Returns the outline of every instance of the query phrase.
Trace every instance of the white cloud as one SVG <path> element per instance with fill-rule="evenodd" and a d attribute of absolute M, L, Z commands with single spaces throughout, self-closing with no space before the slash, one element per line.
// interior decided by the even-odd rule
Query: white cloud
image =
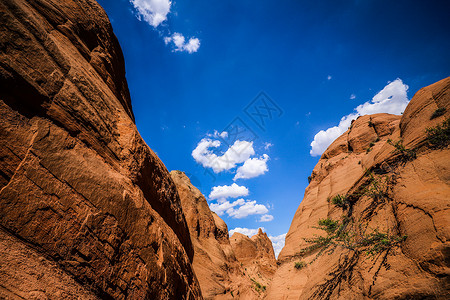
<path fill-rule="evenodd" d="M 185 51 L 189 53 L 192 53 L 197 52 L 200 46 L 200 40 L 197 38 L 190 38 L 187 43 L 185 38 L 182 34 L 175 32 L 172 36 L 164 37 L 164 42 L 167 44 L 173 43 L 174 49 L 173 51 L 178 51 L 182 52 Z"/>
<path fill-rule="evenodd" d="M 230 203 L 229 201 L 224 201 L 217 203 L 213 203 L 209 205 L 211 210 L 215 212 L 217 215 L 222 216 L 223 214 L 231 209 L 236 206 L 245 204 L 245 200 L 242 198 Z"/>
<path fill-rule="evenodd" d="M 259 221 L 260 222 L 269 222 L 273 220 L 275 218 L 271 215 L 265 214 L 266 215 L 262 215 Z"/>
<path fill-rule="evenodd" d="M 244 186 L 240 186 L 235 183 L 233 183 L 233 184 L 229 186 L 225 185 L 221 186 L 216 186 L 212 188 L 211 192 L 208 197 L 208 198 L 212 200 L 215 199 L 219 199 L 219 202 L 222 202 L 228 198 L 235 198 L 243 196 L 247 196 L 249 193 L 249 189 Z"/>
<path fill-rule="evenodd" d="M 235 176 L 233 180 L 241 179 L 239 178 L 246 179 L 253 178 L 261 175 L 268 171 L 267 162 L 269 158 L 270 157 L 266 154 L 265 154 L 259 158 L 255 158 L 247 159 L 242 166 L 239 167 Z"/>
<path fill-rule="evenodd" d="M 143 18 L 143 20 L 152 26 L 156 28 L 163 22 L 167 19 L 167 15 L 169 14 L 172 2 L 168 0 L 129 0 L 133 5 L 137 11 L 137 16 L 139 19 Z"/>
<path fill-rule="evenodd" d="M 266 214 L 268 211 L 267 207 L 261 204 L 257 204 L 256 201 L 247 201 L 236 209 L 235 210 L 234 206 L 226 211 L 226 212 L 229 216 L 237 219 L 241 219 L 246 217 L 250 215 Z M 242 200 L 244 199 L 239 199 L 236 201 Z"/>
<path fill-rule="evenodd" d="M 253 142 L 251 142 L 236 140 L 234 143 L 223 155 L 219 156 L 213 153 L 209 148 L 217 148 L 221 145 L 220 141 L 216 140 L 207 139 L 205 138 L 200 141 L 197 146 L 192 152 L 193 158 L 204 167 L 212 168 L 215 173 L 217 173 L 235 168 L 237 164 L 241 163 L 245 161 L 255 154 L 253 147 Z"/>
<path fill-rule="evenodd" d="M 287 233 L 276 236 L 269 236 L 269 238 L 272 242 L 275 254 L 275 257 L 278 258 L 278 256 L 285 244 L 285 240 L 286 234 Z"/>
<path fill-rule="evenodd" d="M 356 98 L 356 95 L 355 94 L 351 94 L 350 97 L 351 101 L 352 100 Z"/>
<path fill-rule="evenodd" d="M 264 143 L 264 149 L 267 150 L 271 147 L 273 146 L 273 144 L 269 142 L 265 142 L 267 143 Z"/>
<path fill-rule="evenodd" d="M 356 119 L 359 116 L 370 114 L 381 113 L 399 114 L 404 111 L 409 101 L 407 97 L 408 86 L 403 83 L 401 79 L 397 79 L 394 81 L 389 83 L 379 92 L 375 95 L 371 101 L 368 101 L 356 107 L 354 112 L 341 118 L 340 123 L 336 126 L 318 132 L 315 136 L 311 144 L 311 148 L 310 152 L 311 156 L 317 156 L 322 154 L 332 142 L 346 131 L 350 125 L 352 120 Z"/>
<path fill-rule="evenodd" d="M 217 203 L 213 203 L 209 205 L 210 209 L 220 216 L 222 216 L 225 212 L 229 216 L 237 219 L 241 219 L 251 215 L 265 214 L 268 213 L 267 207 L 261 204 L 257 204 L 256 201 L 246 200 L 241 198 L 233 202 L 226 201 L 222 201 Z"/>
<path fill-rule="evenodd" d="M 327 77 L 327 80 L 331 80 L 332 78 L 331 74 L 330 76 L 329 74 Z"/>
<path fill-rule="evenodd" d="M 239 232 L 240 233 L 249 236 L 247 237 L 252 237 L 252 236 L 257 234 L 259 229 L 253 229 L 237 227 L 229 231 L 229 236 L 231 237 L 235 232 Z M 264 227 L 260 227 L 263 232 L 265 230 Z"/>

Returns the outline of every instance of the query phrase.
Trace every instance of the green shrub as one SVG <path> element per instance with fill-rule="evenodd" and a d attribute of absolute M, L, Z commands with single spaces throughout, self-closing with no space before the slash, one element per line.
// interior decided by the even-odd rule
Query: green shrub
<path fill-rule="evenodd" d="M 308 182 L 309 184 L 312 180 L 312 176 L 308 176 Z"/>
<path fill-rule="evenodd" d="M 402 159 L 406 161 L 415 159 L 417 157 L 416 152 L 415 150 L 411 149 L 406 149 L 404 145 L 403 146 L 403 142 L 401 139 L 398 141 L 394 142 L 390 139 L 388 139 L 387 142 L 389 144 L 395 148 L 396 149 L 392 151 L 394 152 L 392 153 L 399 154 Z"/>
<path fill-rule="evenodd" d="M 431 120 L 435 118 L 439 117 L 445 114 L 446 110 L 446 108 L 442 107 L 437 109 L 436 109 L 431 116 L 430 119 Z"/>
<path fill-rule="evenodd" d="M 450 139 L 450 118 L 447 118 L 442 124 L 435 126 L 437 127 L 427 128 L 426 131 L 427 135 L 427 139 L 429 143 L 432 148 L 442 148 L 446 147 L 449 143 Z"/>
<path fill-rule="evenodd" d="M 332 203 L 334 205 L 338 207 L 345 208 L 347 207 L 349 203 L 346 196 L 338 194 L 330 199 L 327 200 Z"/>
<path fill-rule="evenodd" d="M 300 250 L 300 254 L 304 255 L 313 251 L 319 250 L 311 263 L 315 261 L 318 257 L 324 253 L 330 254 L 334 252 L 335 248 L 339 246 L 358 252 L 364 252 L 372 257 L 377 254 L 388 250 L 396 246 L 401 242 L 405 240 L 407 236 L 390 235 L 389 232 L 383 233 L 376 229 L 367 235 L 362 228 L 362 223 L 357 226 L 356 230 L 351 226 L 349 217 L 345 216 L 341 222 L 328 219 L 323 219 L 319 220 L 319 227 L 315 227 L 325 231 L 327 235 L 325 236 L 315 236 L 312 238 L 305 238 L 304 241 L 311 245 Z M 298 269 L 302 266 L 297 267 L 297 262 L 294 266 Z"/>
<path fill-rule="evenodd" d="M 300 262 L 295 262 L 294 267 L 297 269 L 302 269 L 308 265 L 303 261 L 298 261 Z"/>

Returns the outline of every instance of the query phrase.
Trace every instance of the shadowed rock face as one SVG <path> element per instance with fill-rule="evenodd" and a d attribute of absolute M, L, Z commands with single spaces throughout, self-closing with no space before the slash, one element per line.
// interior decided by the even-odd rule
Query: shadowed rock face
<path fill-rule="evenodd" d="M 130 299 L 201 299 L 200 289 L 192 269 L 193 247 L 176 188 L 164 165 L 142 139 L 136 129 L 126 80 L 122 53 L 105 12 L 94 0 L 5 0 L 0 3 L 0 249 L 1 254 L 0 275 L 0 297 L 47 297 L 51 299 L 66 297 Z"/>
<path fill-rule="evenodd" d="M 347 132 L 333 142 L 322 156 L 312 173 L 312 180 L 296 213 L 286 238 L 286 243 L 278 258 L 279 265 L 268 293 L 268 299 L 450 299 L 449 277 L 450 243 L 450 150 L 448 146 L 440 149 L 432 148 L 427 140 L 426 128 L 442 124 L 450 115 L 450 77 L 418 91 L 401 116 L 382 114 L 359 117 Z M 319 219 L 340 220 L 344 232 L 357 235 L 349 239 L 347 248 L 341 241 L 337 247 L 330 246 L 331 253 L 325 252 L 318 256 L 320 249 L 301 251 L 312 244 L 304 241 L 318 235 L 326 237 L 325 231 L 317 229 Z M 386 247 L 370 256 L 366 253 L 368 246 L 375 246 L 375 241 L 364 247 L 355 247 L 356 242 L 361 242 L 363 238 L 376 230 L 399 240 L 389 246 L 386 236 L 378 245 Z M 339 194 L 347 196 L 345 207 L 340 207 L 327 200 Z M 400 140 L 405 149 L 412 149 L 417 155 L 407 158 L 408 151 L 398 152 L 392 144 Z M 445 108 L 445 114 L 436 118 L 431 117 L 438 108 Z M 306 267 L 294 269 L 295 262 L 307 263 Z"/>
<path fill-rule="evenodd" d="M 276 267 L 276 263 L 272 245 L 266 234 L 259 230 L 258 234 L 250 238 L 239 233 L 235 233 L 230 239 L 228 235 L 228 227 L 221 218 L 211 211 L 205 198 L 197 188 L 192 185 L 188 177 L 182 171 L 171 171 L 170 173 L 177 187 L 190 232 L 194 247 L 193 267 L 199 281 L 204 299 L 231 299 L 235 297 L 242 299 L 259 299 L 265 297 L 265 291 L 263 287 L 268 285 Z M 257 287 L 256 282 L 262 286 Z"/>

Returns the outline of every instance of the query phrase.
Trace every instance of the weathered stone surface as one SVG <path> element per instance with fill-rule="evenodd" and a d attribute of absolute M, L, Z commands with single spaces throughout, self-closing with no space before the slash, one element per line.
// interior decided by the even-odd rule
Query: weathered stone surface
<path fill-rule="evenodd" d="M 450 77 L 418 91 L 409 104 L 402 116 L 379 114 L 361 117 L 354 121 L 350 129 L 335 141 L 325 152 L 314 169 L 311 182 L 305 191 L 305 195 L 295 215 L 286 238 L 286 243 L 278 258 L 279 265 L 268 292 L 269 299 L 450 299 L 449 275 L 450 241 L 450 148 L 432 149 L 427 146 L 425 129 L 441 123 L 450 116 Z M 317 229 L 319 219 L 341 220 L 342 216 L 349 218 L 348 232 L 357 233 L 361 224 L 368 234 L 377 228 L 381 232 L 397 236 L 407 236 L 405 240 L 386 251 L 380 251 L 374 258 L 359 250 L 337 246 L 332 254 L 324 253 L 316 258 L 318 251 L 302 252 L 309 245 L 304 239 L 310 239 L 317 235 L 326 236 L 323 230 Z M 388 142 L 388 138 L 395 142 L 401 140 L 406 149 L 414 149 L 418 158 L 403 159 Z M 368 193 L 371 182 L 366 170 L 370 170 L 383 191 L 383 196 L 377 199 Z M 350 196 L 346 208 L 341 208 L 326 200 L 338 194 Z M 446 107 L 445 115 L 429 120 L 436 109 Z M 305 267 L 298 269 L 294 267 L 296 262 L 308 263 Z"/>
<path fill-rule="evenodd" d="M 5 0 L 0 3 L 0 226 L 3 247 L 17 250 L 21 257 L 1 249 L 3 259 L 0 265 L 0 292 L 14 297 L 23 297 L 32 292 L 51 299 L 62 299 L 56 295 L 80 293 L 80 298 L 149 299 L 201 299 L 200 289 L 192 269 L 193 247 L 176 188 L 164 165 L 141 138 L 134 123 L 121 50 L 105 12 L 95 1 L 89 0 Z M 33 267 L 43 265 L 42 274 L 30 272 Z M 23 284 L 22 279 L 30 282 L 29 286 Z M 39 280 L 42 275 L 50 281 Z M 23 268 L 23 274 L 16 273 Z"/>
<path fill-rule="evenodd" d="M 230 238 L 231 245 L 238 260 L 241 264 L 247 276 L 252 280 L 253 284 L 259 283 L 263 288 L 257 288 L 261 294 L 265 294 L 267 287 L 271 284 L 271 280 L 276 270 L 276 261 L 272 243 L 266 233 L 262 232 L 261 228 L 259 228 L 258 233 L 250 238 L 247 236 L 237 232 L 233 234 Z"/>
<path fill-rule="evenodd" d="M 259 299 L 265 296 L 265 290 L 264 286 L 268 285 L 276 267 L 276 263 L 272 245 L 266 234 L 261 231 L 250 239 L 242 234 L 236 233 L 229 239 L 228 234 L 228 227 L 221 218 L 211 211 L 205 198 L 197 188 L 192 185 L 188 177 L 182 171 L 171 171 L 171 175 L 177 187 L 190 232 L 194 247 L 193 267 L 201 287 L 203 296 L 207 299 Z M 259 289 L 256 283 L 261 284 Z"/>

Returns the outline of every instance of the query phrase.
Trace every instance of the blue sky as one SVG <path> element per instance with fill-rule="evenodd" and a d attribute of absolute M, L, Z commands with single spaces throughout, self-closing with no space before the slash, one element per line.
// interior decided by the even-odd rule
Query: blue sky
<path fill-rule="evenodd" d="M 418 89 L 448 76 L 450 72 L 450 26 L 448 21 L 449 1 L 214 1 L 123 0 L 111 1 L 99 0 L 109 16 L 124 53 L 128 82 L 138 129 L 147 143 L 158 155 L 169 170 L 181 170 L 189 174 L 193 183 L 208 197 L 214 187 L 238 185 L 228 189 L 229 198 L 208 199 L 215 209 L 222 204 L 222 216 L 230 230 L 237 227 L 251 229 L 262 227 L 273 237 L 286 233 L 308 183 L 307 179 L 319 157 L 310 154 L 318 154 L 346 125 L 346 119 L 338 126 L 342 117 L 348 116 L 347 120 L 364 113 L 386 111 L 399 113 Z M 215 132 L 221 133 L 237 120 L 247 128 L 247 136 L 240 139 L 239 153 L 233 156 L 235 167 L 230 164 L 208 167 L 208 159 L 223 155 L 236 140 L 221 139 Z M 246 113 L 262 103 L 258 95 L 265 91 L 267 103 L 278 109 L 266 119 L 262 128 Z M 235 178 L 238 167 L 245 165 L 239 177 L 261 174 L 252 178 Z M 202 140 L 210 147 L 192 154 Z M 315 138 L 319 146 L 313 151 L 310 144 Z M 322 129 L 324 134 L 315 136 Z"/>

